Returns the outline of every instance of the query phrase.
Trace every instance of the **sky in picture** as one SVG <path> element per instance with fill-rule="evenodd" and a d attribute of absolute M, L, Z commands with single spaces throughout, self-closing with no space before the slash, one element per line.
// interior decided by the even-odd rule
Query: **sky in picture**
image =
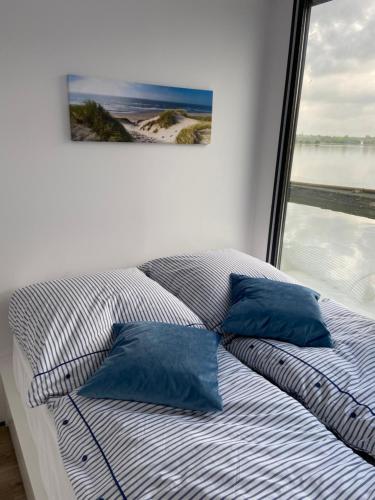
<path fill-rule="evenodd" d="M 363 136 L 368 135 L 375 136 L 375 0 L 333 0 L 312 8 L 312 12 L 298 127 L 298 133 L 310 134 Z"/>
<path fill-rule="evenodd" d="M 155 85 L 139 83 L 134 83 L 103 79 L 74 75 L 68 75 L 70 92 L 74 92 L 88 94 L 92 94 L 146 99 L 172 102 L 210 106 L 212 105 L 212 91 Z"/>

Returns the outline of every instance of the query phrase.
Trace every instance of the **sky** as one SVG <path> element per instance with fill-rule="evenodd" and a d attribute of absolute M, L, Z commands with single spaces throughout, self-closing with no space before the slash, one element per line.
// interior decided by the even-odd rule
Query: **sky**
<path fill-rule="evenodd" d="M 375 136 L 375 0 L 333 0 L 324 4 L 313 7 L 312 11 L 298 125 L 298 133 L 330 135 Z"/>
<path fill-rule="evenodd" d="M 69 91 L 88 94 L 106 95 L 148 99 L 190 104 L 194 104 L 212 106 L 212 91 L 174 87 L 119 81 L 107 79 L 102 79 L 76 75 L 68 75 Z"/>

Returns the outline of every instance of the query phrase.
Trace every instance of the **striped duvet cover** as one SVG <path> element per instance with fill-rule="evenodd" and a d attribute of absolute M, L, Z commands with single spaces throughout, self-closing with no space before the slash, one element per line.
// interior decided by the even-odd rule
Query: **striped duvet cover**
<path fill-rule="evenodd" d="M 228 350 L 244 363 L 269 379 L 301 402 L 328 427 L 352 447 L 375 458 L 375 321 L 359 315 L 328 299 L 324 299 L 320 304 L 323 317 L 334 339 L 334 349 L 299 347 L 288 343 L 264 339 L 255 339 L 244 337 L 227 336 L 224 342 Z"/>
<path fill-rule="evenodd" d="M 328 427 L 344 440 L 348 445 L 375 458 L 375 321 L 361 316 L 326 298 L 320 302 L 322 313 L 335 341 L 335 349 L 303 348 L 281 342 L 243 337 L 227 337 L 226 343 L 227 349 L 244 363 L 266 377 L 300 401 Z M 144 264 L 141 268 L 145 273 L 179 298 L 202 319 L 206 327 L 220 331 L 230 305 L 230 283 L 229 278 L 231 273 L 243 274 L 252 277 L 263 277 L 279 281 L 292 281 L 292 278 L 270 265 L 243 253 L 233 250 L 218 250 L 198 254 L 161 258 Z"/>
<path fill-rule="evenodd" d="M 339 441 L 312 415 L 296 401 L 247 368 L 220 346 L 219 358 L 220 386 L 224 402 L 224 411 L 217 413 L 200 413 L 135 402 L 87 399 L 77 395 L 76 391 L 50 402 L 58 432 L 59 444 L 64 463 L 78 499 L 224 499 L 375 499 L 375 469 Z"/>

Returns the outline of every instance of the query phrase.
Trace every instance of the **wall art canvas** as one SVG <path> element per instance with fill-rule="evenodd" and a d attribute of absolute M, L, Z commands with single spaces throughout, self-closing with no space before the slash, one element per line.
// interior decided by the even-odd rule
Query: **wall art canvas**
<path fill-rule="evenodd" d="M 71 135 L 72 141 L 87 141 L 186 144 L 209 144 L 211 139 L 212 107 L 213 92 L 209 90 L 204 90 L 139 83 L 133 83 L 74 75 L 68 75 L 68 89 Z"/>

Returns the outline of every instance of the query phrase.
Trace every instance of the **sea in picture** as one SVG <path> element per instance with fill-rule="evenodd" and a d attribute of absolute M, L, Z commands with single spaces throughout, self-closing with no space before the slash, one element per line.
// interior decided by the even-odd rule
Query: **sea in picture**
<path fill-rule="evenodd" d="M 116 81 L 75 75 L 67 75 L 71 132 L 72 141 L 134 142 L 139 143 L 200 144 L 209 144 L 211 140 L 212 106 L 213 91 Z"/>

